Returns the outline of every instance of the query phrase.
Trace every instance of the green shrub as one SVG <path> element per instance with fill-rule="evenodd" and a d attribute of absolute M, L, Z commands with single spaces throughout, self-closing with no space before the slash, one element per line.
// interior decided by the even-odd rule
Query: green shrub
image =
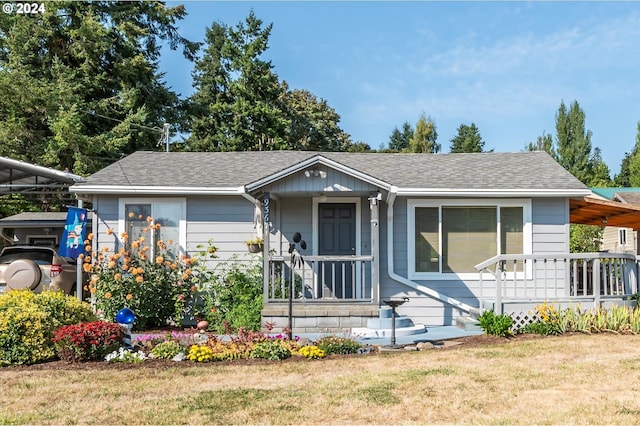
<path fill-rule="evenodd" d="M 479 324 L 486 334 L 505 337 L 514 335 L 511 329 L 513 325 L 513 319 L 508 315 L 502 314 L 496 315 L 493 310 L 488 310 L 483 312 L 479 319 Z"/>
<path fill-rule="evenodd" d="M 124 338 L 124 330 L 121 325 L 102 321 L 95 321 L 93 322 L 68 325 L 55 330 L 53 340 L 59 358 L 65 361 L 74 362 L 82 361 L 99 360 L 103 359 L 106 355 L 120 348 Z"/>
<path fill-rule="evenodd" d="M 325 355 L 338 354 L 351 354 L 356 353 L 362 346 L 360 343 L 352 339 L 338 336 L 324 336 L 318 340 L 316 346 L 323 351 Z"/>
<path fill-rule="evenodd" d="M 25 364 L 31 364 L 45 361 L 55 358 L 56 352 L 52 339 L 54 331 L 61 326 L 95 320 L 95 316 L 90 305 L 60 292 L 47 291 L 37 294 L 27 290 L 15 290 L 0 294 L 0 365 Z"/>
<path fill-rule="evenodd" d="M 270 341 L 266 341 L 262 342 L 256 344 L 251 351 L 250 356 L 252 358 L 258 358 L 272 360 L 282 360 L 291 357 L 291 351 L 287 348 L 278 340 L 274 340 Z"/>
<path fill-rule="evenodd" d="M 236 259 L 228 263 L 222 264 L 217 272 L 218 279 L 210 284 L 209 288 L 204 291 L 201 296 L 205 307 L 203 316 L 209 323 L 209 330 L 219 333 L 226 333 L 230 330 L 236 330 L 242 328 L 255 331 L 261 328 L 261 312 L 263 305 L 263 288 L 262 265 L 259 261 L 241 262 Z"/>
<path fill-rule="evenodd" d="M 180 343 L 173 340 L 168 340 L 158 344 L 150 351 L 154 358 L 163 359 L 171 359 L 180 353 L 185 352 L 185 349 Z"/>

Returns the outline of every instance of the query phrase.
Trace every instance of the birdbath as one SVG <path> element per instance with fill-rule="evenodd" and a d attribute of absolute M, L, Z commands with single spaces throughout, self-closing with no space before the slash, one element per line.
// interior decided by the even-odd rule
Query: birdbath
<path fill-rule="evenodd" d="M 399 300 L 386 300 L 382 302 L 391 307 L 392 311 L 391 332 L 391 346 L 394 347 L 396 346 L 396 337 L 395 333 L 396 325 L 396 308 L 409 300 L 408 298 L 404 298 Z"/>

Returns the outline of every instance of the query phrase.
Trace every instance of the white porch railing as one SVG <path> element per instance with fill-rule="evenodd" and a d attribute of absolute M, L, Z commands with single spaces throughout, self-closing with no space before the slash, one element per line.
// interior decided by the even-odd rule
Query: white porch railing
<path fill-rule="evenodd" d="M 620 299 L 638 293 L 638 262 L 635 255 L 608 253 L 576 253 L 570 254 L 500 255 L 474 266 L 480 273 L 480 307 L 484 308 L 485 300 L 495 302 L 496 313 L 502 313 L 502 305 L 507 302 L 582 301 L 592 301 L 596 305 L 600 304 L 601 299 L 612 298 Z"/>
<path fill-rule="evenodd" d="M 291 256 L 271 256 L 269 260 L 268 283 L 265 291 L 266 301 L 283 301 L 288 300 L 290 286 L 293 281 L 293 300 L 300 301 L 373 301 L 373 289 L 371 283 L 371 270 L 372 256 L 303 256 L 302 265 L 292 266 Z"/>

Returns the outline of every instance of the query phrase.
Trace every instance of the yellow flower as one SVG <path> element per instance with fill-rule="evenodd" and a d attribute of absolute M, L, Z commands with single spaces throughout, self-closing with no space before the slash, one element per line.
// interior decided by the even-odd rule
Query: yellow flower
<path fill-rule="evenodd" d="M 110 292 L 106 292 L 108 293 L 105 293 L 104 298 L 107 299 L 111 298 L 111 296 L 112 296 Z"/>
<path fill-rule="evenodd" d="M 126 295 L 126 300 L 131 300 L 133 297 L 133 295 L 129 293 L 129 294 Z"/>
<path fill-rule="evenodd" d="M 142 283 L 144 279 L 142 275 L 138 275 L 136 278 L 136 282 L 138 283 Z"/>

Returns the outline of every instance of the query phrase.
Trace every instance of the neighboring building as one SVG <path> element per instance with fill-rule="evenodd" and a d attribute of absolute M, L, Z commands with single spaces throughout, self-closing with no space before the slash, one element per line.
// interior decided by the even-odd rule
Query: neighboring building
<path fill-rule="evenodd" d="M 640 225 L 640 221 L 636 227 L 624 227 L 608 226 L 604 225 L 604 229 L 601 250 L 613 253 L 626 253 L 636 255 L 639 253 L 638 246 L 638 234 L 636 230 Z M 634 187 L 616 187 L 612 188 L 591 188 L 592 192 L 596 195 L 604 199 L 618 202 L 633 206 L 640 206 L 640 188 Z"/>
<path fill-rule="evenodd" d="M 70 188 L 71 192 L 92 203 L 95 214 L 92 227 L 95 248 L 118 246 L 118 233 L 137 225 L 128 213 L 148 215 L 164 224 L 162 238 L 173 238 L 185 252 L 192 253 L 213 238 L 221 262 L 235 256 L 256 256 L 247 253 L 245 241 L 264 235 L 265 302 L 262 321 L 286 325 L 288 303 L 285 296 L 291 279 L 295 288 L 294 331 L 322 331 L 366 326 L 368 319 L 376 318 L 385 301 L 408 296 L 409 300 L 397 311 L 427 325 L 452 325 L 456 318 L 478 310 L 483 277 L 474 266 L 499 254 L 563 254 L 569 251 L 569 222 L 594 203 L 585 199 L 592 192 L 544 152 L 453 154 L 416 154 L 267 151 L 263 152 L 185 152 L 181 153 L 137 152 L 109 166 Z M 292 265 L 289 249 L 299 233 L 306 246 L 294 245 L 303 257 L 303 267 Z M 107 228 L 117 231 L 108 236 Z M 554 285 L 566 285 L 556 279 Z"/>

